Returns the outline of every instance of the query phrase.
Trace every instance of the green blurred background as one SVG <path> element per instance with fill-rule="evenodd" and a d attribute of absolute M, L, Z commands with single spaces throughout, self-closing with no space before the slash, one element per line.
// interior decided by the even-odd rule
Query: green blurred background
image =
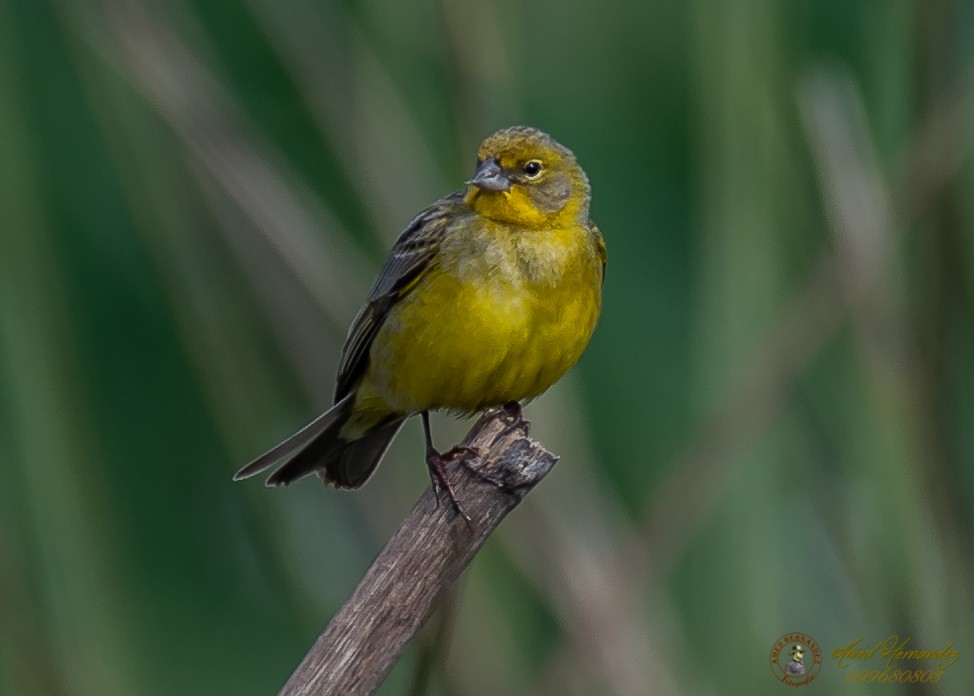
<path fill-rule="evenodd" d="M 380 693 L 470 694 L 781 694 L 768 665 L 772 642 L 787 631 L 810 633 L 827 651 L 815 693 L 970 694 L 974 664 L 974 1 L 521 2 L 273 0 L 0 0 L 0 694 L 20 695 L 267 694 L 277 690 L 427 484 L 418 423 L 409 423 L 369 486 L 355 494 L 323 489 L 311 479 L 281 491 L 229 480 L 235 469 L 328 406 L 343 334 L 392 241 L 414 212 L 470 177 L 478 141 L 499 127 L 523 122 L 543 128 L 575 151 L 594 184 L 593 214 L 606 236 L 609 258 L 603 318 L 587 354 L 568 378 L 526 410 L 538 438 L 563 459 L 491 540 L 465 575 L 442 641 L 428 630 L 397 667 Z M 860 637 L 870 646 L 892 634 L 912 637 L 912 647 L 960 651 L 935 687 L 849 684 L 827 653 Z M 433 425 L 441 448 L 458 441 L 469 424 L 440 418 Z"/>

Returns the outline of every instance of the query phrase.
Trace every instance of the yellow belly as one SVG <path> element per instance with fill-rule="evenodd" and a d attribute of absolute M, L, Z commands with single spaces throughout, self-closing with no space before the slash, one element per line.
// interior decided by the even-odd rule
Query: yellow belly
<path fill-rule="evenodd" d="M 592 335 L 601 304 L 601 267 L 593 254 L 584 251 L 555 268 L 556 274 L 533 279 L 510 267 L 491 266 L 488 273 L 476 268 L 449 273 L 440 266 L 429 271 L 418 286 L 390 311 L 372 346 L 370 366 L 360 387 L 361 400 L 384 404 L 392 411 L 405 414 L 434 409 L 474 412 L 490 406 L 531 398 L 545 391 L 577 361 Z"/>

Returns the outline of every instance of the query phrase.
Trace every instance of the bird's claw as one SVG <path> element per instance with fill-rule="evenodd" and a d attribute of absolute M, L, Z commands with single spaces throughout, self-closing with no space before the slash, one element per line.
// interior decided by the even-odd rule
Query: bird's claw
<path fill-rule="evenodd" d="M 469 525 L 472 521 L 469 515 L 464 511 L 446 474 L 445 466 L 456 461 L 459 457 L 467 468 L 464 455 L 470 454 L 479 455 L 474 449 L 463 446 L 458 446 L 442 454 L 431 448 L 427 452 L 427 464 L 436 501 L 439 506 L 441 493 L 445 491 L 455 512 L 461 516 Z"/>
<path fill-rule="evenodd" d="M 525 419 L 520 404 L 516 401 L 509 401 L 496 413 L 507 422 L 504 427 L 493 440 L 494 444 L 500 439 L 509 435 L 516 430 L 520 430 L 525 437 L 529 436 L 530 430 L 530 422 Z"/>

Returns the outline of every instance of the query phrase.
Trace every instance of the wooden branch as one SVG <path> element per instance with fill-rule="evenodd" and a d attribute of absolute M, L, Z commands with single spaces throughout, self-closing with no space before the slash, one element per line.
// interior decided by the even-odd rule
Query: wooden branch
<path fill-rule="evenodd" d="M 502 410 L 483 415 L 461 444 L 485 455 L 483 459 L 469 454 L 447 468 L 447 476 L 464 511 L 471 518 L 469 523 L 454 511 L 445 493 L 438 505 L 431 487 L 427 489 L 284 686 L 280 696 L 338 695 L 367 696 L 378 688 L 409 642 L 432 613 L 444 591 L 454 582 L 498 524 L 551 469 L 558 458 L 527 437 L 520 428 L 511 428 L 511 414 Z"/>

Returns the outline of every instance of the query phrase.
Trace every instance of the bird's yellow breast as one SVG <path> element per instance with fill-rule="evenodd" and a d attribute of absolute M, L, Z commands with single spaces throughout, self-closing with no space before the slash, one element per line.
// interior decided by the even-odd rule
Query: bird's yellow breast
<path fill-rule="evenodd" d="M 601 305 L 601 262 L 590 229 L 581 226 L 544 230 L 516 230 L 486 220 L 460 234 L 447 235 L 437 259 L 418 284 L 389 313 L 374 342 L 363 390 L 402 414 L 439 408 L 472 413 L 490 406 L 535 397 L 554 383 L 577 361 L 591 337 Z"/>

